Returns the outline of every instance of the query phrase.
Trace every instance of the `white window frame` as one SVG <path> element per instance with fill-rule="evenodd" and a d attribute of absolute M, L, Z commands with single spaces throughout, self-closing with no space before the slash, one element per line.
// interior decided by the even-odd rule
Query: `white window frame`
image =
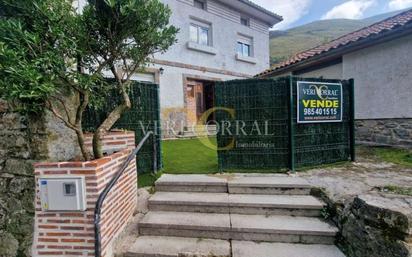
<path fill-rule="evenodd" d="M 212 24 L 195 20 L 192 19 L 189 26 L 189 41 L 200 45 L 207 46 L 211 46 L 213 45 L 212 34 Z M 206 29 L 207 31 L 207 43 L 205 44 L 201 43 L 200 37 L 201 39 L 201 34 L 200 34 L 202 29 Z M 192 27 L 196 28 L 197 32 L 196 41 L 192 40 L 192 35 L 191 31 Z"/>
<path fill-rule="evenodd" d="M 246 57 L 254 57 L 254 49 L 253 38 L 245 35 L 238 34 L 236 45 L 236 53 L 241 56 Z M 245 46 L 245 45 L 249 46 L 249 55 L 244 55 L 244 51 L 243 46 Z M 242 50 L 240 53 L 239 50 L 239 44 L 242 44 Z"/>

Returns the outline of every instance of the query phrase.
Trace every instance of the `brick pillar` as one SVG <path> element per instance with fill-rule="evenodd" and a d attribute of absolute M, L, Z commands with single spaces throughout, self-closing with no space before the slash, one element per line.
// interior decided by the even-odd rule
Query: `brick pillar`
<path fill-rule="evenodd" d="M 36 190 L 36 205 L 35 218 L 36 224 L 34 246 L 34 256 L 94 256 L 94 209 L 98 197 L 110 180 L 117 172 L 132 150 L 134 143 L 134 133 L 128 132 L 115 132 L 107 135 L 104 140 L 104 149 L 119 149 L 122 144 L 124 149 L 100 159 L 87 162 L 67 162 L 39 163 L 35 164 Z M 137 203 L 137 178 L 135 158 L 129 165 L 117 183 L 107 197 L 103 205 L 101 218 L 102 240 L 102 256 L 112 256 L 111 246 L 113 242 L 127 224 L 132 217 Z M 76 212 L 62 212 L 42 211 L 39 192 L 39 179 L 51 176 L 55 177 L 66 176 L 84 176 L 86 184 L 86 192 L 87 210 Z"/>

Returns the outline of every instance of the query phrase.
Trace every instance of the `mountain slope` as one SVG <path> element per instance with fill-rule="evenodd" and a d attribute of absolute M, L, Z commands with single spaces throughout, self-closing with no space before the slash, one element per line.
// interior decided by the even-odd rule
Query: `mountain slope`
<path fill-rule="evenodd" d="M 314 47 L 332 40 L 346 34 L 390 17 L 402 12 L 403 11 L 397 11 L 395 12 L 387 13 L 360 20 L 341 19 L 323 20 L 317 21 L 284 31 L 270 31 L 270 55 L 272 64 L 282 61 L 292 56 L 297 53 Z"/>

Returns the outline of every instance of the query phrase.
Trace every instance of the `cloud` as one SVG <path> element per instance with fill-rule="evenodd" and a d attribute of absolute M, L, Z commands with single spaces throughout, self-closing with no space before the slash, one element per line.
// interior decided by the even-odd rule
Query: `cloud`
<path fill-rule="evenodd" d="M 351 0 L 342 4 L 335 6 L 324 15 L 323 14 L 322 19 L 335 19 L 339 18 L 352 19 L 358 19 L 363 18 L 364 13 L 365 11 L 376 3 L 376 0 Z M 411 0 L 406 0 L 409 1 Z"/>
<path fill-rule="evenodd" d="M 254 0 L 255 3 L 273 12 L 282 16 L 284 20 L 278 24 L 273 27 L 276 29 L 283 29 L 287 27 L 304 16 L 307 12 L 313 0 L 276 0 L 278 1 L 270 0 Z"/>
<path fill-rule="evenodd" d="M 389 9 L 392 10 L 398 10 L 405 9 L 409 7 L 412 7 L 412 0 L 391 0 L 388 4 Z"/>

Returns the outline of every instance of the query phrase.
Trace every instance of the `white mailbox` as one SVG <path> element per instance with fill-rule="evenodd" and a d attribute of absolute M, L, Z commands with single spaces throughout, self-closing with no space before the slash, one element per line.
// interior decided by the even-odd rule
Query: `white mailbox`
<path fill-rule="evenodd" d="M 84 177 L 40 177 L 39 182 L 40 194 L 42 210 L 45 211 L 86 211 L 86 204 L 85 181 Z"/>

